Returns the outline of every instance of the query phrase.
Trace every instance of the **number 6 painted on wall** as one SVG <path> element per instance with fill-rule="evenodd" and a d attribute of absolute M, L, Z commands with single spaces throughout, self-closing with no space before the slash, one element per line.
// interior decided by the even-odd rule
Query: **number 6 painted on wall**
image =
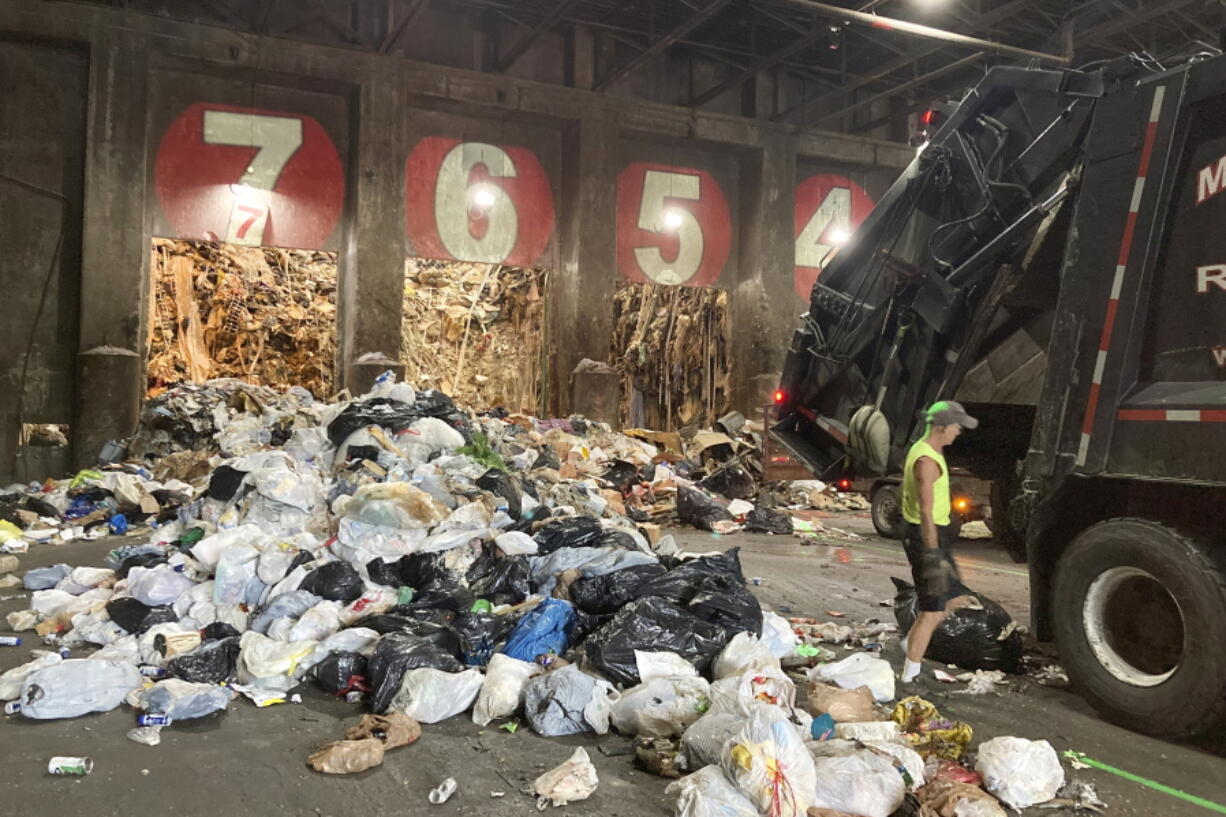
<path fill-rule="evenodd" d="M 470 142 L 456 145 L 445 155 L 439 170 L 434 202 L 436 222 L 439 236 L 448 253 L 455 258 L 487 263 L 502 263 L 508 257 L 518 240 L 518 213 L 514 203 L 500 185 L 483 181 L 472 182 L 473 168 L 484 166 L 490 178 L 516 178 L 518 173 L 514 162 L 505 150 L 491 144 Z M 487 221 L 483 235 L 475 235 L 470 223 L 470 214 L 475 212 Z M 487 196 L 488 200 L 478 200 L 479 193 Z"/>

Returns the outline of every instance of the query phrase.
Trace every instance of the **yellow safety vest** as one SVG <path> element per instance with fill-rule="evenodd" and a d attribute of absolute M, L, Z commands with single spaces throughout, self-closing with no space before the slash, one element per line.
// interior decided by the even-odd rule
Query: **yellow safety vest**
<path fill-rule="evenodd" d="M 905 519 L 913 524 L 921 524 L 919 488 L 914 466 L 918 459 L 927 456 L 937 463 L 941 470 L 941 474 L 936 480 L 933 487 L 933 507 L 932 512 L 934 523 L 941 526 L 950 524 L 950 513 L 951 509 L 949 472 L 944 456 L 933 448 L 925 438 L 915 443 L 909 451 L 905 463 L 903 486 L 902 512 Z"/>

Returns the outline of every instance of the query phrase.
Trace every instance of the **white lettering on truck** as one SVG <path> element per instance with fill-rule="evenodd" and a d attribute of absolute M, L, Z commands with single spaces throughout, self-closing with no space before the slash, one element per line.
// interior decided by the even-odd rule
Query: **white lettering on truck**
<path fill-rule="evenodd" d="M 1226 156 L 1222 156 L 1216 163 L 1207 166 L 1198 171 L 1196 204 L 1199 205 L 1209 198 L 1216 195 L 1226 187 Z"/>
<path fill-rule="evenodd" d="M 1207 294 L 1210 290 L 1210 285 L 1213 285 L 1226 292 L 1226 264 L 1216 264 L 1214 265 L 1197 266 L 1196 271 L 1197 278 L 1196 287 L 1198 294 Z"/>

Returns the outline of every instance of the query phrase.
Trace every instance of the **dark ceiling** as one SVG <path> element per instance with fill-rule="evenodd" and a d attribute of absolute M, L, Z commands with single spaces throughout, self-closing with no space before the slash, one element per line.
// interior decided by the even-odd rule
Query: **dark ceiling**
<path fill-rule="evenodd" d="M 700 106 L 765 70 L 788 72 L 806 84 L 804 102 L 774 113 L 773 119 L 821 127 L 853 110 L 905 92 L 915 98 L 943 95 L 972 84 L 991 64 L 1044 62 L 1019 50 L 1067 57 L 1072 65 L 1132 54 L 1154 66 L 1177 56 L 1215 48 L 1224 19 L 1223 0 L 882 0 L 828 0 L 822 4 L 803 0 L 196 0 L 93 0 L 102 4 L 275 36 L 395 53 L 405 31 L 430 7 L 468 10 L 474 20 L 500 19 L 521 29 L 498 44 L 489 70 L 507 70 L 544 34 L 580 22 L 616 42 L 614 63 L 594 79 L 598 91 L 671 50 L 682 50 L 731 67 L 730 77 L 708 87 L 696 87 L 685 104 Z M 883 22 L 847 20 L 830 6 L 871 12 L 884 18 L 912 22 L 986 42 L 956 42 L 892 30 Z M 859 131 L 873 125 L 860 120 Z"/>

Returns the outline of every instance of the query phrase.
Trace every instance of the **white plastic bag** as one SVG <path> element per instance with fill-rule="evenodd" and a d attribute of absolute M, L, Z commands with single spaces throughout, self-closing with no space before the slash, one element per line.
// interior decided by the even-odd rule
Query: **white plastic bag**
<path fill-rule="evenodd" d="M 141 704 L 147 712 L 166 715 L 176 721 L 198 718 L 227 708 L 234 694 L 227 686 L 215 684 L 190 682 L 176 678 L 170 678 L 158 682 L 140 693 Z"/>
<path fill-rule="evenodd" d="M 94 712 L 108 711 L 120 705 L 130 691 L 141 686 L 143 678 L 135 665 L 113 661 L 101 661 L 90 659 L 73 659 L 59 662 L 32 672 L 25 678 L 21 692 L 21 714 L 30 718 L 41 719 L 70 718 Z"/>
<path fill-rule="evenodd" d="M 685 731 L 680 742 L 685 753 L 689 768 L 699 768 L 721 762 L 725 745 L 739 730 L 744 720 L 744 714 L 738 712 L 718 711 L 712 710 L 703 715 Z"/>
<path fill-rule="evenodd" d="M 715 657 L 715 663 L 711 665 L 711 673 L 717 681 L 735 675 L 743 675 L 748 672 L 759 672 L 763 671 L 780 673 L 779 661 L 753 633 L 737 633 L 723 650 Z"/>
<path fill-rule="evenodd" d="M 340 602 L 326 600 L 320 602 L 305 612 L 289 631 L 287 640 L 292 642 L 307 641 L 322 641 L 337 632 L 341 625 L 339 617 L 341 609 Z"/>
<path fill-rule="evenodd" d="M 892 759 L 877 754 L 870 750 L 861 750 L 851 755 L 815 758 L 814 763 L 817 776 L 814 806 L 866 817 L 887 817 L 902 804 L 906 793 L 906 786 Z"/>
<path fill-rule="evenodd" d="M 665 790 L 666 795 L 676 796 L 675 817 L 758 817 L 758 811 L 755 805 L 749 800 L 730 782 L 725 774 L 718 766 L 708 765 L 700 770 L 673 782 Z"/>
<path fill-rule="evenodd" d="M 498 535 L 495 540 L 495 544 L 505 556 L 524 555 L 537 555 L 539 547 L 538 543 L 526 533 L 518 531 L 513 531 Z"/>
<path fill-rule="evenodd" d="M 419 668 L 405 673 L 400 686 L 388 709 L 403 713 L 423 723 L 436 723 L 463 712 L 473 705 L 482 687 L 483 677 L 479 670 L 471 669 L 458 673 L 449 673 L 433 668 Z"/>
<path fill-rule="evenodd" d="M 661 738 L 681 736 L 709 707 L 709 683 L 700 677 L 675 676 L 671 677 L 656 677 L 622 693 L 618 701 L 611 706 L 611 723 L 624 734 Z"/>
<path fill-rule="evenodd" d="M 791 624 L 784 618 L 771 611 L 763 611 L 763 622 L 761 642 L 775 658 L 781 658 L 793 652 L 798 644 L 799 640 L 792 628 Z"/>
<path fill-rule="evenodd" d="M 185 576 L 167 565 L 163 564 L 153 568 L 133 567 L 127 576 L 127 591 L 131 596 L 147 606 L 154 607 L 173 604 L 184 593 L 191 590 L 193 583 Z"/>
<path fill-rule="evenodd" d="M 789 722 L 784 712 L 776 707 L 758 704 L 752 707 L 746 720 L 725 747 L 722 765 L 739 790 L 758 807 L 760 812 L 778 817 L 805 817 L 808 808 L 812 805 L 817 783 L 814 763 L 796 726 Z"/>
<path fill-rule="evenodd" d="M 637 671 L 642 682 L 647 682 L 658 678 L 699 677 L 698 670 L 689 662 L 675 653 L 669 652 L 653 652 L 634 650 Z"/>
<path fill-rule="evenodd" d="M 247 598 L 248 584 L 256 577 L 259 551 L 255 546 L 239 544 L 226 548 L 221 554 L 216 567 L 213 601 L 218 607 L 242 604 Z"/>
<path fill-rule="evenodd" d="M 596 770 L 585 750 L 578 747 L 564 763 L 542 774 L 534 781 L 533 788 L 538 797 L 538 809 L 542 810 L 548 805 L 561 806 L 590 797 L 599 785 Z"/>
<path fill-rule="evenodd" d="M 751 670 L 741 675 L 724 678 L 711 684 L 711 698 L 714 706 L 727 711 L 744 708 L 749 702 L 759 702 L 777 706 L 790 716 L 795 710 L 795 684 L 780 670 Z"/>
<path fill-rule="evenodd" d="M 310 666 L 317 643 L 313 641 L 293 643 L 274 640 L 256 632 L 250 631 L 243 633 L 240 642 L 240 649 L 237 665 L 238 680 L 243 684 L 256 686 L 262 689 L 285 692 L 294 686 Z"/>
<path fill-rule="evenodd" d="M 26 678 L 31 674 L 39 670 L 59 663 L 63 660 L 60 654 L 53 652 L 8 670 L 0 675 L 0 700 L 8 701 L 19 697 Z"/>
<path fill-rule="evenodd" d="M 892 701 L 895 695 L 895 677 L 889 662 L 866 653 L 855 653 L 837 662 L 820 665 L 809 671 L 808 679 L 831 682 L 844 689 L 855 689 L 861 686 L 868 686 L 872 692 L 875 700 L 879 702 Z"/>
<path fill-rule="evenodd" d="M 498 652 L 491 657 L 472 715 L 473 722 L 482 727 L 496 719 L 508 717 L 514 714 L 521 704 L 524 686 L 529 679 L 544 672 L 544 668 L 537 664 L 516 659 Z"/>
<path fill-rule="evenodd" d="M 216 569 L 221 553 L 230 546 L 241 544 L 263 543 L 266 539 L 265 535 L 259 526 L 254 524 L 247 524 L 229 530 L 225 530 L 203 538 L 193 546 L 191 552 L 194 557 L 206 571 L 212 571 Z"/>
<path fill-rule="evenodd" d="M 1052 799 L 1065 780 L 1065 774 L 1055 750 L 1046 740 L 1032 741 L 1016 737 L 1002 736 L 986 741 L 979 747 L 975 769 L 983 778 L 985 788 L 1008 805 L 1019 810 Z"/>

